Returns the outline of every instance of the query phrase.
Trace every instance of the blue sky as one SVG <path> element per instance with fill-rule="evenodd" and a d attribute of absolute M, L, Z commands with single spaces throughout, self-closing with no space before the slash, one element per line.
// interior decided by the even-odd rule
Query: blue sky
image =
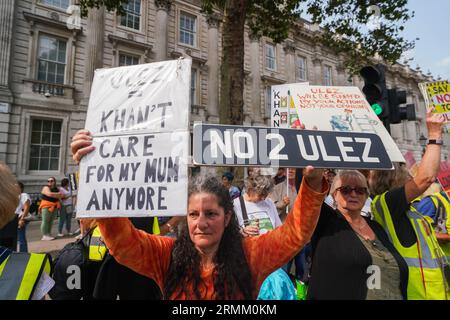
<path fill-rule="evenodd" d="M 427 73 L 429 69 L 435 78 L 439 76 L 446 80 L 450 80 L 450 0 L 408 0 L 408 8 L 415 12 L 415 16 L 406 23 L 404 34 L 405 38 L 410 39 L 421 38 L 416 43 L 415 49 L 407 53 L 408 58 L 415 58 L 410 63 L 411 67 L 414 68 L 419 65 L 424 73 Z"/>
<path fill-rule="evenodd" d="M 407 40 L 414 40 L 418 38 L 414 49 L 405 53 L 405 57 L 414 59 L 409 62 L 410 65 L 414 70 L 418 64 L 425 75 L 429 70 L 436 79 L 440 76 L 444 80 L 450 80 L 450 0 L 408 0 L 407 6 L 409 10 L 415 12 L 415 16 L 408 21 L 405 25 L 405 29 L 402 34 Z M 309 20 L 305 12 L 302 16 Z"/>

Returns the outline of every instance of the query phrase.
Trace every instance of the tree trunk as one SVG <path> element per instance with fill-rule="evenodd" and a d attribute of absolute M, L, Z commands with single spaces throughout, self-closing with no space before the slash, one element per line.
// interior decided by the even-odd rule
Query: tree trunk
<path fill-rule="evenodd" d="M 222 46 L 221 78 L 220 101 L 220 106 L 219 115 L 221 124 L 228 124 L 239 125 L 243 123 L 243 102 L 244 80 L 244 33 L 246 14 L 245 10 L 246 6 L 246 0 L 229 0 L 226 4 L 224 21 L 223 25 Z"/>

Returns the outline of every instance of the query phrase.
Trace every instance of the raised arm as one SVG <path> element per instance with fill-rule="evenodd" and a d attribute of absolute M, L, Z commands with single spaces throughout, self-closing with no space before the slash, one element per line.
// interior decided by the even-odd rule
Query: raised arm
<path fill-rule="evenodd" d="M 256 288 L 258 289 L 266 277 L 271 273 L 285 264 L 307 244 L 310 240 L 318 221 L 321 206 L 328 190 L 328 184 L 322 176 L 322 170 L 313 170 L 310 166 L 306 171 L 300 189 L 293 207 L 285 222 L 279 227 L 261 236 L 245 238 L 244 243 L 244 248 Z"/>
<path fill-rule="evenodd" d="M 151 278 L 157 282 L 161 290 L 163 290 L 164 278 L 169 266 L 174 240 L 170 238 L 160 237 L 146 233 L 146 232 L 136 229 L 128 218 L 105 218 L 96 220 L 101 232 L 102 236 L 109 251 L 119 263 L 128 267 L 136 272 Z M 74 160 L 78 165 L 83 156 L 96 149 L 92 144 L 92 136 L 88 130 L 82 129 L 77 132 L 72 139 L 71 147 Z"/>
<path fill-rule="evenodd" d="M 60 199 L 62 197 L 61 193 L 57 192 L 51 192 L 50 188 L 48 186 L 44 186 L 41 191 L 41 193 L 49 197 L 56 198 Z"/>
<path fill-rule="evenodd" d="M 432 144 L 428 144 L 422 159 L 416 176 L 405 184 L 405 192 L 406 198 L 409 203 L 422 194 L 435 181 L 439 171 L 442 145 Z M 433 113 L 429 110 L 426 115 L 426 121 L 428 132 L 428 136 L 429 140 L 442 140 L 442 127 L 444 120 L 442 114 Z"/>
<path fill-rule="evenodd" d="M 149 234 L 141 230 L 136 229 L 128 218 L 106 218 L 102 219 L 96 219 L 106 245 L 111 255 L 121 264 L 141 274 L 153 279 L 159 285 L 161 290 L 163 290 L 164 278 L 169 266 L 171 254 L 174 243 L 174 239 L 166 237 L 161 237 Z"/>

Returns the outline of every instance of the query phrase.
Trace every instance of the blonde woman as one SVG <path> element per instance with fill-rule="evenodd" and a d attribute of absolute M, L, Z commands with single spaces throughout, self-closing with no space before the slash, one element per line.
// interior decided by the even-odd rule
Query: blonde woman
<path fill-rule="evenodd" d="M 360 214 L 369 194 L 367 181 L 363 174 L 355 170 L 345 170 L 338 172 L 329 191 L 334 201 L 333 208 L 325 203 L 322 207 L 320 218 L 312 239 L 313 257 L 307 299 L 320 300 L 326 299 L 365 300 L 397 300 L 406 299 L 406 292 L 408 276 L 408 269 L 405 262 L 389 240 L 382 227 L 376 222 Z M 374 278 L 378 281 L 370 281 Z"/>

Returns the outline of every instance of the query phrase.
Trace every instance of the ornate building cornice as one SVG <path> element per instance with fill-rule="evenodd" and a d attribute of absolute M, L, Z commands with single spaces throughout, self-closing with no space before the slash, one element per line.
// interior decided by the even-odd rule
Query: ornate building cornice
<path fill-rule="evenodd" d="M 209 28 L 219 28 L 219 26 L 222 20 L 222 18 L 220 15 L 213 13 L 214 14 L 209 14 L 206 16 L 206 20 Z"/>
<path fill-rule="evenodd" d="M 112 43 L 113 47 L 113 51 L 117 50 L 117 45 L 119 44 L 123 45 L 127 47 L 133 47 L 143 51 L 147 61 L 149 61 L 151 53 L 152 53 L 153 46 L 149 44 L 138 42 L 131 39 L 130 39 L 119 37 L 115 35 L 110 34 L 109 36 L 108 34 L 108 40 Z"/>
<path fill-rule="evenodd" d="M 155 0 L 155 5 L 158 11 L 159 10 L 163 10 L 167 12 L 169 12 L 173 1 L 171 0 Z"/>
<path fill-rule="evenodd" d="M 294 41 L 293 41 L 289 39 L 287 40 L 286 40 L 283 48 L 286 54 L 295 54 L 296 48 Z"/>
<path fill-rule="evenodd" d="M 249 38 L 251 42 L 259 42 L 261 38 L 261 34 L 255 33 L 251 31 L 249 31 L 248 34 Z"/>
<path fill-rule="evenodd" d="M 36 24 L 40 24 L 55 28 L 59 30 L 63 30 L 72 33 L 75 39 L 82 32 L 82 27 L 79 29 L 69 29 L 66 23 L 59 20 L 59 15 L 53 15 L 51 18 L 35 14 L 30 12 L 24 11 L 23 15 L 25 19 L 30 25 L 30 32 L 33 33 L 33 26 Z"/>

